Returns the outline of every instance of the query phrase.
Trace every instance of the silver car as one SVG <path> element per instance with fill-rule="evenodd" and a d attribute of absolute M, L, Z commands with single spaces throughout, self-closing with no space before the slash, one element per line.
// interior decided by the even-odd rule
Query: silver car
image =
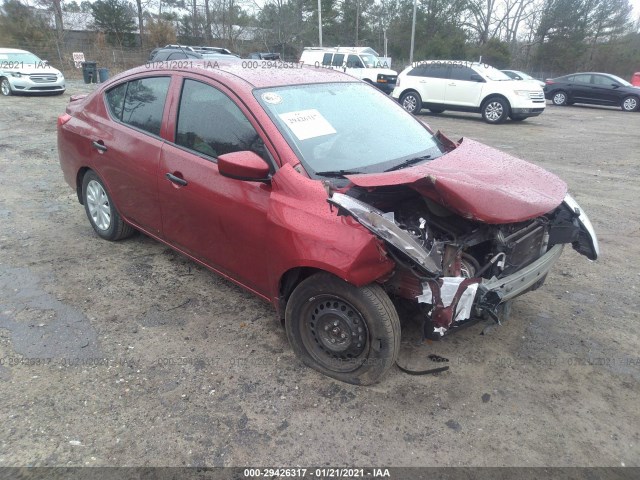
<path fill-rule="evenodd" d="M 35 55 L 27 51 L 16 49 L 0 48 L 0 91 L 5 97 L 17 93 L 42 93 L 63 94 L 66 88 L 64 76 L 60 71 L 50 66 L 46 61 L 42 60 Z"/>

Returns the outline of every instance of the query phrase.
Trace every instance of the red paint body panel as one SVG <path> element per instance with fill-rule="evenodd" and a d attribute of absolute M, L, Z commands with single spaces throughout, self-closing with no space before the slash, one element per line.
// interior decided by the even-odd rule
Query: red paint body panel
<path fill-rule="evenodd" d="M 567 192 L 567 184 L 553 174 L 537 166 L 472 140 L 464 139 L 456 149 L 430 162 L 400 170 L 377 174 L 347 176 L 357 186 L 368 188 L 405 184 L 464 217 L 492 224 L 519 222 L 540 216 L 556 208 L 562 201 Z"/>
<path fill-rule="evenodd" d="M 327 202 L 327 194 L 321 183 L 291 168 L 300 161 L 251 93 L 255 87 L 284 84 L 313 82 L 353 82 L 352 78 L 340 73 L 318 69 L 265 77 L 246 69 L 171 71 L 172 80 L 166 100 L 160 138 L 111 120 L 103 99 L 104 91 L 122 82 L 141 77 L 168 74 L 166 70 L 141 67 L 116 76 L 87 96 L 67 105 L 67 113 L 73 118 L 58 128 L 58 145 L 60 161 L 66 182 L 78 189 L 78 172 L 86 167 L 96 171 L 103 181 L 118 211 L 128 223 L 277 305 L 279 300 L 282 276 L 292 268 L 307 267 L 327 271 L 357 286 L 369 284 L 390 273 L 396 265 L 386 255 L 382 242 L 350 217 L 338 217 Z M 270 184 L 237 180 L 220 176 L 216 163 L 173 144 L 182 82 L 185 77 L 200 80 L 219 89 L 234 101 L 259 134 L 278 167 Z M 166 178 L 168 172 L 187 181 L 186 187 L 177 185 Z M 100 139 L 109 149 L 101 155 L 91 144 Z"/>

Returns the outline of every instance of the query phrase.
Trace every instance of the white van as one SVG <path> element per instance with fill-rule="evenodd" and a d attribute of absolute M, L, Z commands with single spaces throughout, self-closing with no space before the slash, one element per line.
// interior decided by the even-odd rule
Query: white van
<path fill-rule="evenodd" d="M 374 50 L 368 47 L 337 47 L 333 48 L 313 47 L 305 47 L 300 58 L 300 62 L 318 68 L 329 68 L 343 71 L 348 74 L 376 86 L 386 93 L 391 93 L 395 87 L 398 72 L 390 69 L 386 59 L 381 59 Z"/>

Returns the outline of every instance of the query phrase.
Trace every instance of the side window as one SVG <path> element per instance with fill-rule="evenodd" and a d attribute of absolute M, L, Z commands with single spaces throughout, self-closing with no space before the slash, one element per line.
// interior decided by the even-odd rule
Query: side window
<path fill-rule="evenodd" d="M 121 121 L 122 119 L 122 115 L 125 95 L 127 87 L 127 83 L 123 83 L 107 91 L 105 95 L 106 101 L 110 112 L 113 117 Z"/>
<path fill-rule="evenodd" d="M 333 58 L 332 66 L 342 67 L 344 62 L 344 54 L 335 54 Z"/>
<path fill-rule="evenodd" d="M 156 135 L 160 135 L 161 124 L 165 102 L 170 81 L 170 77 L 151 77 L 130 81 L 127 88 L 122 115 L 122 122 L 141 129 Z"/>
<path fill-rule="evenodd" d="M 249 121 L 235 103 L 223 93 L 212 86 L 196 81 L 188 79 L 184 81 L 180 102 L 176 134 L 176 144 L 214 158 L 220 155 L 232 152 L 250 150 L 267 159 L 268 154 L 261 139 Z"/>
<path fill-rule="evenodd" d="M 347 59 L 347 67 L 352 68 L 364 68 L 364 66 L 359 56 L 355 55 L 349 55 Z"/>
<path fill-rule="evenodd" d="M 407 73 L 408 76 L 426 76 L 426 68 L 423 66 L 417 66 Z"/>
<path fill-rule="evenodd" d="M 582 74 L 578 75 L 575 75 L 574 78 L 574 82 L 581 83 L 591 83 L 591 75 L 587 74 Z"/>
<path fill-rule="evenodd" d="M 575 82 L 575 76 L 573 75 L 566 77 L 566 81 L 572 83 L 570 82 Z"/>
<path fill-rule="evenodd" d="M 425 75 L 423 75 L 427 77 L 438 78 L 448 78 L 447 73 L 448 68 L 446 65 L 436 64 L 426 64 L 425 67 Z"/>
<path fill-rule="evenodd" d="M 325 53 L 323 57 L 322 64 L 324 66 L 329 66 L 331 65 L 332 55 L 331 53 Z"/>
<path fill-rule="evenodd" d="M 615 84 L 619 83 L 610 78 L 602 75 L 593 75 L 592 78 L 593 84 L 600 86 L 604 86 L 611 87 L 615 82 Z"/>
<path fill-rule="evenodd" d="M 468 67 L 459 65 L 453 65 L 451 68 L 449 78 L 457 80 L 466 81 L 471 81 L 471 75 L 477 72 Z"/>

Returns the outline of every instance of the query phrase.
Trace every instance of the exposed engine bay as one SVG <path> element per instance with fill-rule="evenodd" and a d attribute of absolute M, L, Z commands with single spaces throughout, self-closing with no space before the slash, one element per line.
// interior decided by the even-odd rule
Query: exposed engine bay
<path fill-rule="evenodd" d="M 598 257 L 598 244 L 590 223 L 570 195 L 556 208 L 544 215 L 521 222 L 501 224 L 490 224 L 464 218 L 432 200 L 405 186 L 392 186 L 373 189 L 351 188 L 347 194 L 333 193 L 328 202 L 339 207 L 339 214 L 352 216 L 365 227 L 385 241 L 388 253 L 397 264 L 392 276 L 383 283 L 390 294 L 419 302 L 426 314 L 425 337 L 434 334 L 441 336 L 472 318 L 488 315 L 498 321 L 498 309 L 501 304 L 517 296 L 540 287 L 544 282 L 548 271 L 559 256 L 564 245 L 570 243 L 579 252 L 593 260 Z"/>

